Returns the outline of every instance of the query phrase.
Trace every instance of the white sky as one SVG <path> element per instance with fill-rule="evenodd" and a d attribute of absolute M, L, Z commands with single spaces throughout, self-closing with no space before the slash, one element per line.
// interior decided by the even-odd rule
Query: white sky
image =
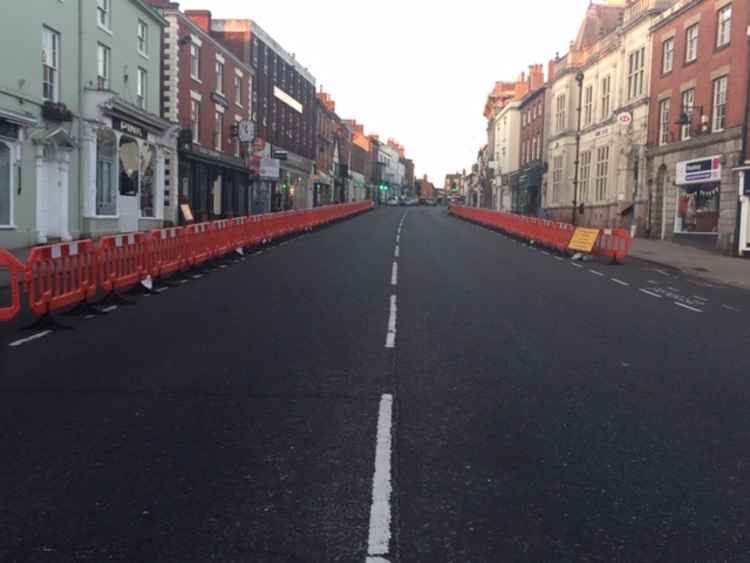
<path fill-rule="evenodd" d="M 252 18 L 314 74 L 319 85 L 334 97 L 340 118 L 352 118 L 364 124 L 367 133 L 377 133 L 383 138 L 392 137 L 405 146 L 407 156 L 414 159 L 418 176 L 427 173 L 436 184 L 442 186 L 444 174 L 470 167 L 480 146 L 486 141 L 486 122 L 482 114 L 485 100 L 495 80 L 511 80 L 534 63 L 546 64 L 557 53 L 566 53 L 568 44 L 575 36 L 589 0 L 470 0 L 429 2 L 410 0 L 381 0 L 374 2 L 343 0 L 281 0 L 261 2 L 233 0 L 181 0 L 181 9 L 210 9 L 216 18 Z"/>

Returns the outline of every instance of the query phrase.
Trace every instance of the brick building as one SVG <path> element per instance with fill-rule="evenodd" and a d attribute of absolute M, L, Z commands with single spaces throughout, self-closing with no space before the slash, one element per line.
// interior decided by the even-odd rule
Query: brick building
<path fill-rule="evenodd" d="M 371 180 L 372 172 L 372 143 L 369 138 L 365 135 L 364 126 L 356 122 L 356 120 L 345 120 L 352 131 L 351 174 L 352 178 L 354 197 L 356 201 L 372 198 L 372 184 Z"/>
<path fill-rule="evenodd" d="M 520 165 L 517 189 L 513 193 L 512 208 L 513 212 L 531 215 L 537 215 L 540 209 L 545 156 L 544 143 L 545 99 L 545 89 L 543 65 L 530 65 L 529 70 L 529 91 L 522 99 L 519 105 L 520 121 Z"/>
<path fill-rule="evenodd" d="M 245 19 L 215 20 L 211 22 L 211 35 L 229 47 L 236 56 L 255 70 L 252 98 L 253 108 L 252 118 L 257 124 L 257 141 L 254 154 L 261 176 L 254 189 L 254 207 L 258 210 L 270 208 L 274 210 L 311 207 L 313 203 L 312 177 L 316 132 L 315 120 L 316 112 L 315 79 L 302 65 L 255 22 Z M 286 159 L 278 160 L 271 157 L 279 151 L 287 151 Z"/>
<path fill-rule="evenodd" d="M 436 191 L 435 187 L 433 183 L 429 181 L 428 176 L 425 174 L 423 178 L 415 180 L 415 185 L 416 195 L 421 199 L 436 199 Z"/>
<path fill-rule="evenodd" d="M 329 204 L 334 200 L 334 180 L 336 173 L 334 165 L 335 138 L 339 119 L 335 112 L 335 104 L 330 95 L 322 91 L 316 93 L 315 104 L 315 152 L 313 180 L 313 207 Z"/>
<path fill-rule="evenodd" d="M 414 195 L 415 191 L 415 168 L 413 160 L 408 158 L 403 158 L 402 160 L 404 167 L 404 187 L 409 195 Z"/>
<path fill-rule="evenodd" d="M 692 245 L 729 250 L 735 247 L 735 232 L 738 227 L 737 200 L 741 187 L 737 167 L 744 167 L 748 154 L 742 155 L 748 91 L 748 38 L 746 34 L 750 20 L 750 4 L 739 0 L 683 0 L 664 13 L 652 27 L 653 51 L 649 129 L 648 176 L 649 211 L 647 229 L 651 237 L 674 240 Z"/>
<path fill-rule="evenodd" d="M 152 0 L 152 4 L 159 7 L 168 24 L 163 43 L 163 91 L 161 99 L 163 116 L 171 121 L 179 123 L 183 129 L 178 145 L 179 165 L 178 182 L 179 204 L 190 204 L 195 220 L 202 220 L 245 215 L 250 212 L 250 190 L 254 175 L 248 159 L 248 146 L 242 146 L 237 137 L 232 135 L 233 126 L 250 118 L 253 69 L 245 64 L 223 45 L 210 35 L 211 13 L 205 10 L 180 12 L 178 3 Z M 180 222 L 186 218 L 180 212 Z"/>

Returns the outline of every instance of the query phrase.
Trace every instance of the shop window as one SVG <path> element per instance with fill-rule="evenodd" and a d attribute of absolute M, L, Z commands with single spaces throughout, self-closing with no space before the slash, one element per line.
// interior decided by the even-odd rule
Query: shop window
<path fill-rule="evenodd" d="M 119 164 L 120 168 L 119 179 L 119 193 L 123 196 L 136 196 L 138 192 L 140 164 L 139 161 L 139 147 L 137 141 L 131 138 L 123 136 L 120 140 L 119 147 Z"/>
<path fill-rule="evenodd" d="M 96 215 L 116 215 L 117 211 L 115 174 L 116 144 L 116 138 L 114 133 L 110 130 L 104 129 L 100 129 L 97 134 L 96 179 Z"/>
<path fill-rule="evenodd" d="M 156 149 L 151 145 L 143 144 L 141 148 L 141 174 L 140 201 L 141 217 L 155 217 L 156 193 L 156 176 L 155 172 L 156 162 Z"/>
<path fill-rule="evenodd" d="M 13 193 L 12 188 L 12 153 L 8 144 L 0 141 L 0 225 L 9 226 L 13 224 L 12 209 L 12 197 Z"/>
<path fill-rule="evenodd" d="M 678 203 L 678 215 L 675 227 L 676 232 L 689 233 L 716 233 L 718 229 L 719 209 L 719 184 L 708 184 L 681 188 Z"/>

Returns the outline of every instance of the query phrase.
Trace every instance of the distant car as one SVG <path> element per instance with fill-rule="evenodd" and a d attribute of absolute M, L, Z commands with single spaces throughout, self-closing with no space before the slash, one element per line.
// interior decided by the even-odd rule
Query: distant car
<path fill-rule="evenodd" d="M 386 205 L 389 206 L 399 206 L 399 200 L 395 198 L 390 198 L 386 201 Z"/>
<path fill-rule="evenodd" d="M 436 202 L 435 199 L 434 199 L 429 198 L 425 200 L 425 205 L 428 206 L 436 206 Z"/>

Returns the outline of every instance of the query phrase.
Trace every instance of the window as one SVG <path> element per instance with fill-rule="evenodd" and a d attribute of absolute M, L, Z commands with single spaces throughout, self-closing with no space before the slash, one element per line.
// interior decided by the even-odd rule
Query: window
<path fill-rule="evenodd" d="M 563 171 L 563 156 L 556 156 L 553 160 L 552 189 L 552 202 L 560 202 L 561 198 L 561 191 Z"/>
<path fill-rule="evenodd" d="M 727 75 L 714 80 L 713 86 L 713 108 L 712 131 L 715 132 L 723 131 L 726 126 L 727 83 L 728 79 Z"/>
<path fill-rule="evenodd" d="M 669 123 L 671 107 L 671 99 L 667 98 L 659 102 L 659 145 L 663 145 L 669 142 L 670 130 L 669 132 L 670 123 Z"/>
<path fill-rule="evenodd" d="M 147 55 L 148 51 L 148 28 L 146 23 L 139 19 L 137 27 L 137 38 L 138 50 L 142 55 Z"/>
<path fill-rule="evenodd" d="M 580 202 L 585 202 L 589 201 L 589 197 L 591 168 L 592 151 L 583 151 L 581 154 L 580 167 L 580 182 L 579 191 L 580 189 L 579 198 Z"/>
<path fill-rule="evenodd" d="M 200 80 L 200 47 L 192 42 L 190 47 L 191 67 L 191 77 L 196 80 Z"/>
<path fill-rule="evenodd" d="M 54 102 L 59 101 L 59 64 L 60 34 L 44 26 L 42 36 L 42 56 L 43 78 L 43 99 Z"/>
<path fill-rule="evenodd" d="M 216 61 L 216 92 L 223 94 L 224 92 L 224 65 L 221 61 Z"/>
<path fill-rule="evenodd" d="M 641 96 L 643 94 L 644 86 L 645 47 L 643 47 L 629 54 L 628 61 L 628 99 L 631 100 Z M 609 104 L 609 99 L 610 81 L 608 76 L 605 80 L 608 82 L 607 87 L 607 107 Z M 602 117 L 604 119 L 608 117 L 609 111 L 607 111 L 607 114 Z"/>
<path fill-rule="evenodd" d="M 236 158 L 240 158 L 241 154 L 241 146 L 240 141 L 238 136 L 234 138 L 234 155 Z M 239 117 L 235 117 L 235 124 L 239 124 L 241 120 Z"/>
<path fill-rule="evenodd" d="M 610 114 L 610 99 L 611 81 L 611 77 L 608 76 L 601 80 L 601 119 L 604 120 L 609 118 Z"/>
<path fill-rule="evenodd" d="M 108 129 L 100 128 L 97 133 L 96 174 L 96 215 L 115 216 L 117 212 L 115 171 L 116 145 L 116 138 L 114 132 Z"/>
<path fill-rule="evenodd" d="M 732 7 L 730 3 L 729 5 L 725 6 L 718 11 L 717 33 L 716 38 L 716 48 L 723 47 L 729 44 L 731 39 L 731 25 Z"/>
<path fill-rule="evenodd" d="M 0 225 L 9 226 L 13 225 L 12 208 L 12 203 L 13 192 L 12 188 L 13 170 L 12 154 L 10 146 L 0 140 Z"/>
<path fill-rule="evenodd" d="M 592 123 L 593 115 L 593 87 L 594 86 L 590 85 L 585 88 L 584 93 L 584 125 L 589 125 Z"/>
<path fill-rule="evenodd" d="M 234 92 L 235 102 L 237 106 L 242 106 L 242 80 L 239 75 L 235 75 L 234 80 Z"/>
<path fill-rule="evenodd" d="M 147 71 L 139 66 L 137 73 L 137 104 L 141 109 L 146 109 L 147 97 Z"/>
<path fill-rule="evenodd" d="M 97 87 L 101 90 L 108 90 L 110 86 L 111 50 L 106 46 L 98 43 L 97 50 Z"/>
<path fill-rule="evenodd" d="M 565 128 L 566 122 L 566 97 L 564 94 L 557 96 L 556 101 L 556 131 L 561 131 Z"/>
<path fill-rule="evenodd" d="M 609 146 L 605 146 L 597 148 L 596 179 L 596 201 L 604 201 L 607 196 L 609 162 Z"/>
<path fill-rule="evenodd" d="M 213 141 L 214 149 L 221 151 L 222 150 L 223 128 L 223 113 L 216 111 L 215 114 L 215 121 L 214 134 Z"/>
<path fill-rule="evenodd" d="M 155 201 L 156 199 L 156 183 L 155 179 L 156 157 L 156 151 L 154 146 L 142 143 L 140 153 L 141 176 L 140 193 L 140 212 L 142 217 L 156 217 Z"/>
<path fill-rule="evenodd" d="M 688 63 L 695 61 L 698 55 L 698 48 L 699 26 L 700 25 L 696 24 L 686 29 L 686 41 L 685 62 Z"/>
<path fill-rule="evenodd" d="M 691 138 L 691 128 L 693 116 L 693 109 L 695 98 L 695 89 L 690 89 L 682 92 L 682 114 L 681 118 L 687 123 L 682 124 L 680 136 L 681 140 L 687 140 Z"/>
<path fill-rule="evenodd" d="M 192 99 L 191 102 L 191 121 L 192 139 L 194 143 L 199 143 L 200 121 L 200 113 L 201 105 L 200 101 Z"/>
<path fill-rule="evenodd" d="M 97 23 L 99 26 L 109 30 L 111 29 L 111 0 L 97 0 Z"/>
<path fill-rule="evenodd" d="M 674 38 L 669 38 L 663 42 L 662 51 L 662 74 L 666 74 L 672 72 L 673 67 L 674 53 Z"/>

